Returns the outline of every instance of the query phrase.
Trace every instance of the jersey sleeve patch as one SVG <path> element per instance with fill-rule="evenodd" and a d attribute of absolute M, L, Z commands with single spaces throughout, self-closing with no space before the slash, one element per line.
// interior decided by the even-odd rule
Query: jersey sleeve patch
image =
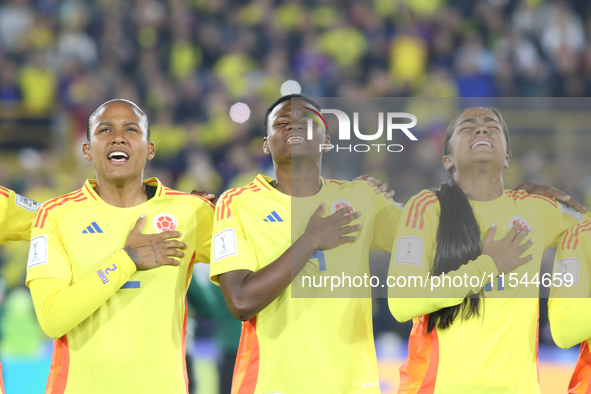
<path fill-rule="evenodd" d="M 41 235 L 32 239 L 30 243 L 30 249 L 28 258 L 27 269 L 29 269 L 36 266 L 43 265 L 48 263 L 47 252 L 47 235 Z"/>
<path fill-rule="evenodd" d="M 578 283 L 580 266 L 580 262 L 578 258 L 566 258 L 561 260 L 556 263 L 556 268 L 555 273 L 562 273 L 562 279 L 565 280 L 565 274 L 571 274 L 573 279 L 573 285 L 577 285 Z"/>
<path fill-rule="evenodd" d="M 403 264 L 408 265 L 421 266 L 422 261 L 423 249 L 423 238 L 414 236 L 408 236 L 399 238 L 397 247 L 395 264 Z"/>
<path fill-rule="evenodd" d="M 213 261 L 218 261 L 224 258 L 232 256 L 237 255 L 237 247 L 236 236 L 235 232 L 233 228 L 228 228 L 213 236 Z"/>
<path fill-rule="evenodd" d="M 15 194 L 15 204 L 20 207 L 24 209 L 32 212 L 36 212 L 38 208 L 39 208 L 41 204 L 35 201 L 18 194 Z"/>
<path fill-rule="evenodd" d="M 583 214 L 577 211 L 573 208 L 566 205 L 562 203 L 559 203 L 561 211 L 565 214 L 574 218 L 575 219 L 580 221 L 583 220 Z"/>

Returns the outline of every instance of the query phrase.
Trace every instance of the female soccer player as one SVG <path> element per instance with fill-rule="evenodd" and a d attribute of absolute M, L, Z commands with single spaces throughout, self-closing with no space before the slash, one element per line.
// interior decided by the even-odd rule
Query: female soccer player
<path fill-rule="evenodd" d="M 77 191 L 44 203 L 34 216 L 26 281 L 30 288 L 39 323 L 45 332 L 55 340 L 53 356 L 46 394 L 139 393 L 187 393 L 185 361 L 186 310 L 185 296 L 193 264 L 199 262 L 208 263 L 214 209 L 211 203 L 199 197 L 178 192 L 164 186 L 156 178 L 143 180 L 145 164 L 155 155 L 155 148 L 149 137 L 148 121 L 143 111 L 133 103 L 125 100 L 112 100 L 100 106 L 91 116 L 88 123 L 88 141 L 83 148 L 84 158 L 93 162 L 97 179 L 88 181 Z"/>
<path fill-rule="evenodd" d="M 568 394 L 579 394 L 590 393 L 589 381 L 591 377 L 591 353 L 589 349 L 591 338 L 591 220 L 587 220 L 582 223 L 571 227 L 563 236 L 557 248 L 553 277 L 554 285 L 550 293 L 549 306 L 549 319 L 553 337 L 558 347 L 569 348 L 580 343 L 580 355 L 568 388 Z"/>
<path fill-rule="evenodd" d="M 448 127 L 445 138 L 443 163 L 451 178 L 435 192 L 424 190 L 408 202 L 399 223 L 392 255 L 389 275 L 395 278 L 397 287 L 391 287 L 389 306 L 394 317 L 400 322 L 415 319 L 409 342 L 409 356 L 401 371 L 400 393 L 539 393 L 537 372 L 538 286 L 542 252 L 548 247 L 555 245 L 563 232 L 582 218 L 581 214 L 548 198 L 530 195 L 525 191 L 504 191 L 503 170 L 509 166 L 510 154 L 508 129 L 500 113 L 495 108 L 469 108 L 458 115 Z"/>

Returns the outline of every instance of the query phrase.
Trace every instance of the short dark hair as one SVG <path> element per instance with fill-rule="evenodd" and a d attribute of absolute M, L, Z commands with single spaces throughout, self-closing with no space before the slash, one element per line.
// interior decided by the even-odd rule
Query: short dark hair
<path fill-rule="evenodd" d="M 150 129 L 149 122 L 147 116 L 142 109 L 130 100 L 122 99 L 119 98 L 110 100 L 100 105 L 89 117 L 87 124 L 87 141 L 90 142 L 90 129 L 91 125 L 102 112 L 107 105 L 114 102 L 122 102 L 130 106 L 139 118 L 141 123 L 144 123 L 147 135 L 147 141 L 150 142 Z"/>
<path fill-rule="evenodd" d="M 310 104 L 320 111 L 321 107 L 316 102 L 309 98 L 300 94 L 289 94 L 291 95 L 286 95 L 279 98 L 268 108 L 265 115 L 264 124 L 264 136 L 268 135 L 268 127 L 267 127 L 269 115 L 274 109 L 276 107 L 286 101 L 296 98 L 306 102 Z"/>

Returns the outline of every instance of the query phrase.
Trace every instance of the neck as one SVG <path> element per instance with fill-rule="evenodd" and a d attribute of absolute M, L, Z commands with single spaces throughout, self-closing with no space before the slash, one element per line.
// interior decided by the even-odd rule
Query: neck
<path fill-rule="evenodd" d="M 312 162 L 304 159 L 300 160 L 291 160 L 285 163 L 279 164 L 274 161 L 274 166 L 276 177 L 277 189 L 283 193 L 295 197 L 307 197 L 315 195 L 321 188 L 320 172 L 321 168 L 321 158 L 316 162 Z"/>
<path fill-rule="evenodd" d="M 502 196 L 504 192 L 504 186 L 502 172 L 497 169 L 486 168 L 477 166 L 474 166 L 468 169 L 458 170 L 454 173 L 454 179 L 458 185 L 469 199 L 477 201 L 491 201 Z"/>
<path fill-rule="evenodd" d="M 143 203 L 148 200 L 143 181 L 143 170 L 141 173 L 128 180 L 119 182 L 108 179 L 98 174 L 97 175 L 97 186 L 95 187 L 95 191 L 101 198 L 106 203 L 113 206 L 123 208 L 133 207 Z"/>

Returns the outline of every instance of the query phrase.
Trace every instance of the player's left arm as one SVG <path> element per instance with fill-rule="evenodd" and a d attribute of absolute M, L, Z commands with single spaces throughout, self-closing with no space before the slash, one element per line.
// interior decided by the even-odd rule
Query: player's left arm
<path fill-rule="evenodd" d="M 591 260 L 591 241 L 585 233 L 579 233 L 579 238 L 585 234 L 586 239 L 576 245 L 566 237 L 571 238 L 571 234 L 567 231 L 564 235 L 558 248 L 555 261 L 553 279 L 556 275 L 560 280 L 553 281 L 553 286 L 550 293 L 549 304 L 549 318 L 552 335 L 556 344 L 562 348 L 569 348 L 579 343 L 591 338 L 591 289 L 591 274 L 590 270 Z M 569 273 L 573 277 L 564 277 Z"/>
<path fill-rule="evenodd" d="M 542 196 L 554 199 L 570 207 L 583 214 L 589 213 L 589 208 L 587 208 L 582 205 L 575 200 L 569 195 L 560 190 L 548 185 L 541 185 L 533 183 L 526 182 L 521 184 L 517 186 L 514 190 L 524 190 L 529 194 Z"/>

